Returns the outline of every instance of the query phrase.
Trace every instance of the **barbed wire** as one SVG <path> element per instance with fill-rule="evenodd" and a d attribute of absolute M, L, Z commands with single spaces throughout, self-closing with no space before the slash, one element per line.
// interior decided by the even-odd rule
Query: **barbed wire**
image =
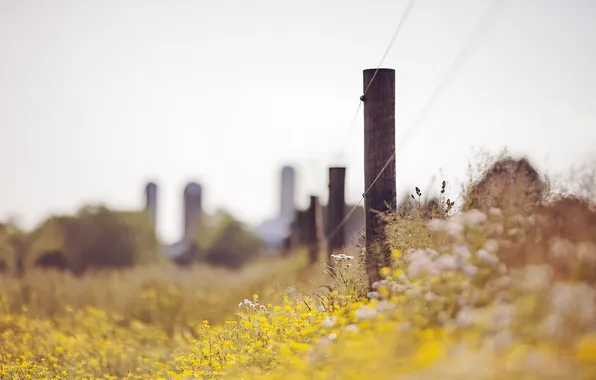
<path fill-rule="evenodd" d="M 502 4 L 502 0 L 494 0 L 489 6 L 472 31 L 468 36 L 465 43 L 445 72 L 438 84 L 433 91 L 415 120 L 411 128 L 409 129 L 401 143 L 388 159 L 378 174 L 369 186 L 365 190 L 357 204 L 351 208 L 342 221 L 326 236 L 325 240 L 328 241 L 346 224 L 351 216 L 360 205 L 374 185 L 390 164 L 396 157 L 397 153 L 400 151 L 408 137 L 412 134 L 424 119 L 433 106 L 437 96 L 445 86 L 448 83 L 454 78 L 448 74 L 452 74 L 471 50 L 479 41 L 478 37 L 486 29 L 495 13 L 496 8 Z"/>
<path fill-rule="evenodd" d="M 348 133 L 345 138 L 340 151 L 338 155 L 337 160 L 339 163 L 342 159 L 348 142 L 351 136 L 354 129 L 355 123 L 362 105 L 362 100 L 365 95 L 373 82 L 378 72 L 396 40 L 400 32 L 408 19 L 412 9 L 415 4 L 415 0 L 410 0 L 410 1 L 404 12 L 401 17 L 389 43 L 371 79 L 360 98 L 356 111 L 348 130 Z"/>

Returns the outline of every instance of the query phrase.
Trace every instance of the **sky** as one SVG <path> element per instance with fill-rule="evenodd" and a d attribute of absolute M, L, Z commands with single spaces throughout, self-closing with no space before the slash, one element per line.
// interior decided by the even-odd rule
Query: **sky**
<path fill-rule="evenodd" d="M 306 205 L 310 193 L 325 199 L 329 165 L 347 166 L 347 200 L 357 202 L 363 191 L 363 111 L 352 122 L 362 91 L 362 71 L 378 65 L 410 0 L 255 0 L 181 1 L 0 0 L 0 220 L 15 216 L 25 228 L 31 228 L 51 214 L 74 213 L 81 205 L 101 202 L 118 209 L 142 209 L 144 184 L 151 179 L 159 185 L 158 232 L 164 241 L 173 242 L 182 236 L 182 191 L 188 180 L 202 183 L 206 211 L 224 207 L 246 222 L 256 224 L 279 213 L 279 180 L 281 165 L 294 164 L 298 173 L 297 205 Z M 596 22 L 596 2 L 592 0 L 500 0 L 494 9 L 491 0 L 418 0 L 382 64 L 396 70 L 397 192 L 423 187 L 441 171 L 448 180 L 462 178 L 473 148 L 496 151 L 506 146 L 512 153 L 528 155 L 542 170 L 559 171 L 595 156 L 596 145 Z M 461 63 L 449 69 L 480 20 L 482 27 Z M 449 78 L 427 109 L 425 105 L 446 74 Z M 489 19 L 481 19 L 488 9 L 492 9 Z"/>

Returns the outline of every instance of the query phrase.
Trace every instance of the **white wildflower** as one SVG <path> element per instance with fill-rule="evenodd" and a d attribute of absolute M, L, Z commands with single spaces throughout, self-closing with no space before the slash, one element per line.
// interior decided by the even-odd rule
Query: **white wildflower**
<path fill-rule="evenodd" d="M 555 283 L 552 290 L 552 303 L 553 309 L 560 313 L 573 318 L 580 323 L 588 323 L 594 320 L 596 316 L 596 306 L 594 302 L 596 292 L 591 286 L 584 282 L 577 284 L 559 283 Z"/>
<path fill-rule="evenodd" d="M 387 310 L 389 310 L 395 308 L 396 306 L 395 304 L 387 300 L 383 300 L 379 302 L 377 306 L 377 310 L 380 312 Z"/>
<path fill-rule="evenodd" d="M 341 254 L 335 254 L 331 255 L 331 258 L 335 260 L 336 264 L 337 263 L 344 261 L 351 260 L 353 259 L 353 256 L 347 255 L 343 253 L 339 253 Z"/>
<path fill-rule="evenodd" d="M 446 230 L 447 224 L 446 226 L 446 221 L 445 221 L 441 219 L 432 219 L 427 222 L 427 228 L 432 231 L 442 231 Z"/>
<path fill-rule="evenodd" d="M 474 209 L 473 209 L 461 214 L 461 218 L 465 226 L 473 226 L 484 223 L 487 219 L 487 215 L 482 212 L 478 210 Z"/>
<path fill-rule="evenodd" d="M 405 284 L 401 284 L 396 282 L 392 282 L 390 287 L 392 292 L 395 293 L 402 293 L 406 291 L 411 288 L 411 285 Z"/>
<path fill-rule="evenodd" d="M 499 258 L 486 250 L 481 249 L 476 252 L 476 257 L 481 260 L 489 264 L 494 265 L 498 264 L 499 262 Z"/>
<path fill-rule="evenodd" d="M 434 273 L 436 270 L 433 265 L 433 261 L 427 257 L 420 257 L 410 263 L 408 270 L 408 276 L 411 278 L 415 278 L 425 273 Z"/>
<path fill-rule="evenodd" d="M 549 287 L 552 281 L 552 275 L 553 277 L 552 268 L 548 265 L 528 265 L 522 273 L 523 273 L 522 281 L 520 285 L 521 288 L 529 292 L 538 292 Z"/>
<path fill-rule="evenodd" d="M 464 230 L 464 227 L 459 221 L 455 220 L 450 220 L 446 222 L 445 230 L 448 234 L 450 236 L 454 238 L 456 238 L 460 237 Z"/>
<path fill-rule="evenodd" d="M 493 327 L 497 329 L 503 329 L 508 328 L 511 324 L 513 320 L 513 309 L 511 305 L 505 304 L 501 304 L 496 306 L 493 314 Z"/>
<path fill-rule="evenodd" d="M 473 321 L 471 316 L 469 310 L 464 308 L 459 311 L 457 315 L 455 320 L 458 326 L 463 327 L 467 327 L 471 325 Z"/>
<path fill-rule="evenodd" d="M 514 341 L 510 331 L 506 330 L 503 330 L 498 332 L 488 339 L 486 341 L 487 346 L 491 349 L 497 351 L 501 351 L 510 348 Z"/>
<path fill-rule="evenodd" d="M 247 299 L 245 299 L 237 306 L 241 307 L 245 307 L 254 309 L 256 308 L 254 304 L 249 300 Z"/>
<path fill-rule="evenodd" d="M 321 327 L 326 328 L 331 328 L 335 326 L 337 322 L 337 317 L 335 316 L 325 316 L 323 321 L 321 323 Z"/>
<path fill-rule="evenodd" d="M 496 240 L 492 239 L 488 239 L 485 243 L 484 245 L 484 249 L 485 249 L 489 252 L 494 253 L 498 252 L 499 248 L 499 244 Z"/>
<path fill-rule="evenodd" d="M 334 333 L 332 333 L 328 335 L 328 339 L 332 341 L 336 339 L 337 339 L 337 335 Z"/>
<path fill-rule="evenodd" d="M 409 262 L 411 262 L 422 259 L 427 259 L 429 258 L 426 251 L 422 249 L 417 249 L 415 250 L 408 250 L 408 251 L 404 257 L 404 259 L 408 261 Z"/>
<path fill-rule="evenodd" d="M 430 302 L 439 298 L 438 296 L 433 293 L 429 291 L 425 295 L 425 300 L 428 302 Z"/>
<path fill-rule="evenodd" d="M 596 263 L 596 245 L 589 241 L 584 241 L 579 243 L 578 243 L 576 248 L 578 260 L 583 263 L 592 265 Z"/>
<path fill-rule="evenodd" d="M 464 259 L 469 259 L 471 256 L 470 250 L 469 250 L 468 246 L 463 244 L 458 244 L 460 245 L 456 245 L 453 249 L 453 253 L 458 257 Z"/>
<path fill-rule="evenodd" d="M 494 207 L 490 207 L 488 211 L 489 215 L 492 216 L 496 217 L 500 217 L 503 215 L 501 209 Z"/>
<path fill-rule="evenodd" d="M 428 256 L 429 257 L 434 260 L 435 259 L 439 256 L 439 253 L 433 249 L 429 248 L 428 248 L 424 250 Z"/>
<path fill-rule="evenodd" d="M 356 319 L 362 320 L 365 319 L 370 319 L 376 317 L 378 314 L 377 310 L 365 305 L 361 306 L 356 310 L 355 315 Z"/>
<path fill-rule="evenodd" d="M 465 264 L 461 269 L 462 273 L 470 277 L 472 277 L 477 273 L 478 269 L 475 265 L 469 264 Z"/>
<path fill-rule="evenodd" d="M 379 298 L 380 297 L 380 293 L 375 291 L 373 292 L 368 292 L 367 294 L 367 298 L 371 299 L 375 298 Z"/>
<path fill-rule="evenodd" d="M 457 262 L 454 256 L 447 254 L 442 254 L 438 259 L 434 261 L 434 265 L 437 270 L 442 271 L 452 271 L 456 269 L 457 267 Z"/>
<path fill-rule="evenodd" d="M 567 257 L 573 252 L 574 246 L 569 240 L 561 238 L 554 238 L 549 241 L 549 254 L 554 258 L 558 258 L 562 259 Z"/>
<path fill-rule="evenodd" d="M 355 324 L 349 324 L 344 327 L 344 330 L 347 332 L 358 332 L 359 330 L 358 326 Z"/>

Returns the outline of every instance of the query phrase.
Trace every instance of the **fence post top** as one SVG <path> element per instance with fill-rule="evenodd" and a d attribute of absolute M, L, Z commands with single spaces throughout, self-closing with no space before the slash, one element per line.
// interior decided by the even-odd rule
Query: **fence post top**
<path fill-rule="evenodd" d="M 368 68 L 370 69 L 365 69 L 364 68 L 363 73 L 374 72 L 378 70 L 379 73 L 386 72 L 395 72 L 395 69 L 389 68 Z"/>

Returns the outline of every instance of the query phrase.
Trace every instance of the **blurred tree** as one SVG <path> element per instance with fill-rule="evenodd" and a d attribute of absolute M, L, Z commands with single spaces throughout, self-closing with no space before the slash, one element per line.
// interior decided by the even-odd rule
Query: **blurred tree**
<path fill-rule="evenodd" d="M 114 212 L 103 206 L 84 206 L 73 216 L 63 216 L 50 218 L 28 235 L 26 244 L 27 260 L 26 266 L 40 265 L 45 267 L 50 266 L 59 269 L 66 266 L 76 273 L 82 273 L 88 269 L 115 268 L 128 267 L 139 264 L 154 263 L 164 258 L 162 250 L 148 216 L 141 212 Z"/>
<path fill-rule="evenodd" d="M 237 269 L 241 267 L 257 256 L 262 248 L 262 241 L 229 213 L 223 210 L 219 210 L 213 215 L 202 214 L 195 234 L 194 243 L 197 248 L 197 259 L 215 265 L 225 266 L 230 268 Z"/>

